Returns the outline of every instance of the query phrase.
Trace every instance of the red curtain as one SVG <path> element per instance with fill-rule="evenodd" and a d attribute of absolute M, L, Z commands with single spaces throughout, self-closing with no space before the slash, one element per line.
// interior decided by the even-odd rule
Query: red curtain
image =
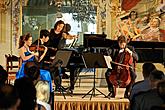
<path fill-rule="evenodd" d="M 142 0 L 122 0 L 122 4 L 121 5 L 123 10 L 127 11 L 134 7 L 134 5 L 135 7 L 137 3 L 141 1 Z"/>

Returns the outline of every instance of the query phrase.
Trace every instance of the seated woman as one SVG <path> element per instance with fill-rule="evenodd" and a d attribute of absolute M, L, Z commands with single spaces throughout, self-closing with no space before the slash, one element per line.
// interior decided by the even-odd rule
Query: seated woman
<path fill-rule="evenodd" d="M 39 80 L 36 84 L 35 86 L 36 90 L 37 103 L 38 107 L 37 105 L 38 109 L 39 110 L 43 110 L 41 109 L 47 110 L 51 110 L 50 104 L 48 103 L 49 101 L 50 94 L 49 85 L 47 81 Z"/>
<path fill-rule="evenodd" d="M 19 42 L 19 47 L 20 51 L 19 54 L 22 61 L 21 67 L 20 68 L 16 74 L 16 79 L 18 79 L 26 76 L 26 73 L 25 75 L 24 70 L 26 62 L 35 62 L 36 60 L 35 58 L 39 56 L 38 52 L 31 52 L 29 49 L 30 45 L 31 47 L 32 41 L 32 37 L 29 33 L 24 36 L 21 36 Z M 45 80 L 49 82 L 51 92 L 52 90 L 52 83 L 50 73 L 49 71 L 40 69 L 40 78 L 41 80 Z M 41 56 L 42 57 L 38 58 L 38 61 L 42 61 L 41 60 L 40 58 L 43 58 L 42 54 Z M 46 48 L 43 54 L 44 56 L 47 50 Z"/>

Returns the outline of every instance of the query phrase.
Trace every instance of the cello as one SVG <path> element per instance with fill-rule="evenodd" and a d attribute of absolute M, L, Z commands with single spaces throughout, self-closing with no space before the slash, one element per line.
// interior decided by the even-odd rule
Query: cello
<path fill-rule="evenodd" d="M 115 60 L 116 63 L 122 64 L 123 65 L 118 65 L 116 64 L 114 70 L 113 69 L 109 77 L 110 82 L 116 87 L 114 88 L 119 87 L 123 88 L 126 87 L 131 82 L 130 69 L 131 66 L 129 65 L 132 65 L 133 61 L 133 57 L 131 56 L 129 52 L 124 49 L 124 51 L 118 54 L 117 58 Z M 121 66 L 124 65 L 126 66 Z"/>

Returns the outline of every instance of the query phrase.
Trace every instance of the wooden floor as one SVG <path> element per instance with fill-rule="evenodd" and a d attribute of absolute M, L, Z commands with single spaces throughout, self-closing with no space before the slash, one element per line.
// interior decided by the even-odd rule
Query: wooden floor
<path fill-rule="evenodd" d="M 127 110 L 129 106 L 129 100 L 125 98 L 123 98 L 124 92 L 126 90 L 122 89 L 119 89 L 119 92 L 118 92 L 116 97 L 114 98 L 110 98 L 110 99 L 101 94 L 97 91 L 95 89 L 95 96 L 90 94 L 92 94 L 92 92 L 91 92 L 83 98 L 82 97 L 90 91 L 88 90 L 91 90 L 93 86 L 93 80 L 90 79 L 91 82 L 86 83 L 82 84 L 84 82 L 81 82 L 81 86 L 80 87 L 78 86 L 79 84 L 76 85 L 74 90 L 74 94 L 75 95 L 71 96 L 67 93 L 64 93 L 66 98 L 65 100 L 64 96 L 61 93 L 57 92 L 55 92 L 55 98 L 54 96 L 55 104 L 55 109 L 58 110 Z M 139 63 L 136 68 L 137 76 L 136 81 L 142 80 L 143 79 L 142 74 L 142 67 L 143 63 Z M 95 87 L 99 90 L 104 94 L 107 95 L 108 93 L 108 89 L 106 85 L 105 87 L 106 83 L 104 86 L 100 87 L 101 86 Z M 165 71 L 165 69 L 163 65 L 161 64 L 155 64 L 157 68 L 158 69 L 163 71 L 164 73 Z M 64 82 L 64 86 L 67 86 L 69 81 Z"/>
<path fill-rule="evenodd" d="M 93 93 L 93 96 L 91 91 L 90 94 L 86 95 L 87 92 L 93 88 L 87 87 L 76 87 L 74 91 L 74 95 L 72 96 L 69 95 L 71 94 L 65 93 L 64 92 L 66 99 L 64 97 L 61 93 L 57 92 L 55 92 L 54 102 L 55 108 L 55 110 L 127 110 L 129 106 L 129 100 L 125 98 L 123 98 L 124 89 L 120 89 L 122 90 L 118 93 L 117 97 L 113 98 L 108 98 L 101 94 L 96 90 L 94 95 Z M 96 88 L 104 94 L 107 95 L 108 93 L 107 88 Z M 83 98 L 82 98 L 85 94 L 86 96 Z"/>
<path fill-rule="evenodd" d="M 73 92 L 73 96 L 70 96 L 69 92 L 64 92 L 64 93 L 66 97 L 66 98 L 70 98 L 79 97 L 81 100 L 82 98 L 81 97 L 88 93 L 91 89 L 93 89 L 93 87 L 75 87 L 75 88 Z M 107 99 L 104 97 L 105 96 L 100 93 L 101 92 L 106 95 L 107 97 L 108 93 L 109 93 L 107 88 L 105 87 L 94 87 L 96 88 L 95 91 L 95 96 L 96 94 L 95 98 L 104 98 Z M 124 91 L 125 89 L 124 88 L 120 88 L 120 90 L 117 95 L 117 96 L 122 98 L 123 96 Z M 55 97 L 58 97 L 56 98 L 63 96 L 62 93 L 58 92 L 55 92 Z M 86 95 L 86 98 L 89 98 L 91 95 L 93 90 L 92 90 L 89 95 Z M 97 90 L 101 91 L 99 92 Z M 92 97 L 94 95 L 93 93 Z"/>

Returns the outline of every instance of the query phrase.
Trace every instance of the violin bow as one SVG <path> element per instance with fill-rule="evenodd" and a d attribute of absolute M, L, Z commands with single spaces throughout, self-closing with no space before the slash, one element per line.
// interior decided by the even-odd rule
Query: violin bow
<path fill-rule="evenodd" d="M 39 48 L 40 43 L 39 45 L 40 36 L 39 38 L 40 34 L 41 26 L 39 26 L 38 36 L 38 40 L 37 47 Z M 40 49 L 37 49 L 37 53 L 38 51 Z"/>
<path fill-rule="evenodd" d="M 120 63 L 118 63 L 114 61 L 112 61 L 112 59 L 109 55 L 110 59 L 108 59 L 109 62 L 114 64 L 117 65 L 126 67 L 130 68 L 134 68 L 131 66 Z"/>
<path fill-rule="evenodd" d="M 37 52 L 39 52 L 39 47 L 40 43 L 39 45 L 40 40 L 40 36 L 39 38 L 40 34 L 41 26 L 39 26 L 38 37 L 37 48 Z M 38 60 L 39 63 L 39 55 L 37 60 Z"/>

